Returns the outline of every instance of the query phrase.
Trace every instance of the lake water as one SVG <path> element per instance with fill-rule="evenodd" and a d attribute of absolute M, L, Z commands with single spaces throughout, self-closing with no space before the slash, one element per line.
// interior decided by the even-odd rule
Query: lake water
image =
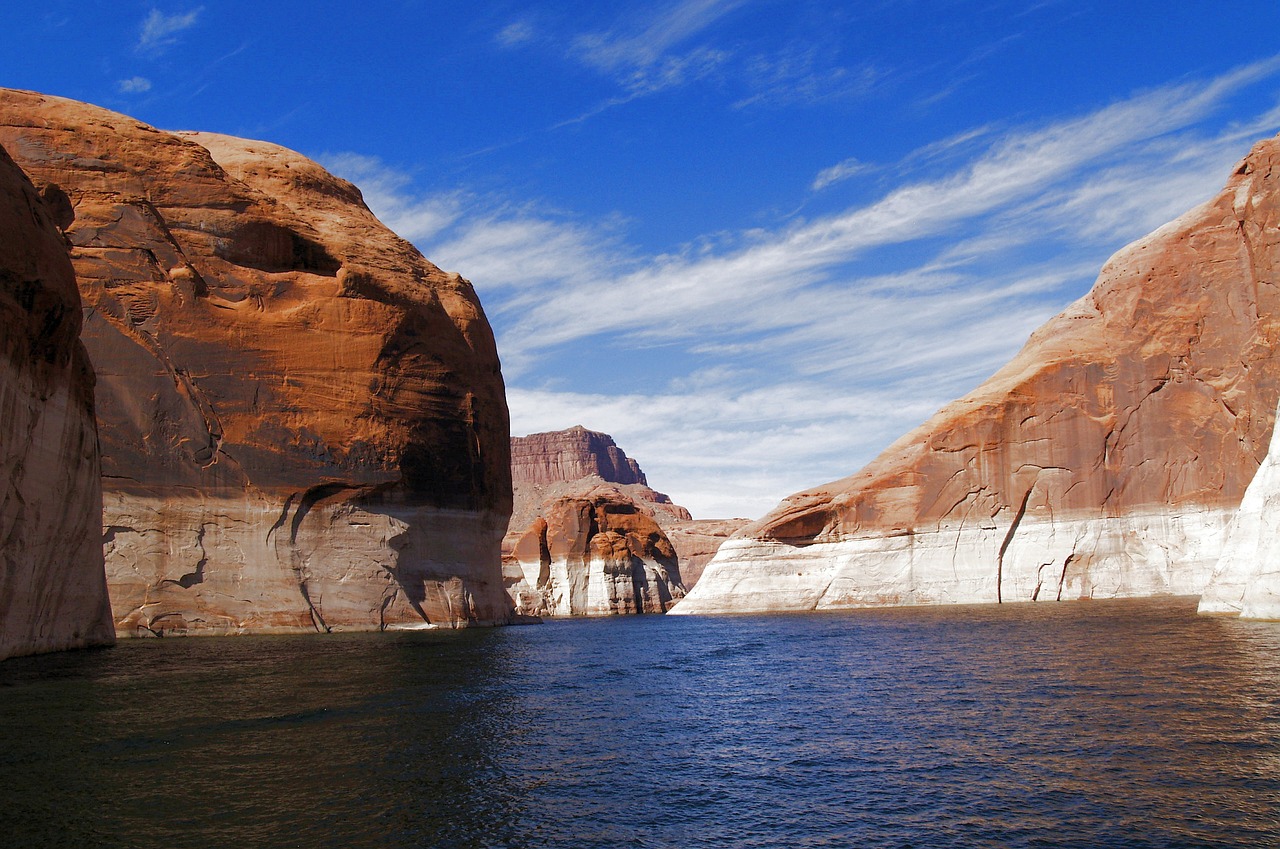
<path fill-rule="evenodd" d="M 0 669 L 0 844 L 20 846 L 297 847 L 1140 847 L 1280 845 L 1280 625 L 1196 617 L 1192 600 L 866 611 L 843 614 L 718 617 L 625 617 L 477 631 L 134 641 L 110 649 L 5 661 Z"/>

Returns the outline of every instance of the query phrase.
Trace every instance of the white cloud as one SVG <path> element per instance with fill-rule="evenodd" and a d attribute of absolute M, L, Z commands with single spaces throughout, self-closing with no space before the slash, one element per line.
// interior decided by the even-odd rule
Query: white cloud
<path fill-rule="evenodd" d="M 144 53 L 158 53 L 171 46 L 177 42 L 177 34 L 194 26 L 203 10 L 202 6 L 188 12 L 173 14 L 167 14 L 153 8 L 143 22 L 138 42 L 136 46 L 137 51 Z"/>
<path fill-rule="evenodd" d="M 829 186 L 842 181 L 867 170 L 867 166 L 853 157 L 842 161 L 819 172 L 811 185 L 812 191 L 819 191 Z"/>
<path fill-rule="evenodd" d="M 128 79 L 118 81 L 117 86 L 117 90 L 121 93 L 127 94 L 142 93 L 149 91 L 152 87 L 150 80 L 140 76 L 136 76 Z"/>
<path fill-rule="evenodd" d="M 1087 115 L 1032 130 L 1011 133 L 993 142 L 984 155 L 942 179 L 899 187 L 872 204 L 783 229 L 742 248 L 718 254 L 656 258 L 647 265 L 618 279 L 569 281 L 548 293 L 506 333 L 507 350 L 519 357 L 595 334 L 657 330 L 669 337 L 692 337 L 716 329 L 730 313 L 741 324 L 745 315 L 756 330 L 785 326 L 775 306 L 790 301 L 797 291 L 832 277 L 836 269 L 877 248 L 936 236 L 1021 202 L 1042 205 L 1047 195 L 1065 197 L 1088 180 L 1088 173 L 1114 157 L 1131 162 L 1134 150 L 1195 122 L 1233 90 L 1271 69 L 1258 64 L 1206 84 L 1188 84 L 1149 92 Z M 573 320 L 574 313 L 589 296 L 597 316 L 590 324 Z"/>

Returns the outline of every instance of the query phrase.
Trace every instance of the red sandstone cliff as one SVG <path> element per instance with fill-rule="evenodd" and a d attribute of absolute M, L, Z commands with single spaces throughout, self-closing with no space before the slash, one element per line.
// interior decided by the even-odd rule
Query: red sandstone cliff
<path fill-rule="evenodd" d="M 773 512 L 724 545 L 679 613 L 744 610 L 832 608 L 881 604 L 985 602 L 1199 592 L 1205 587 L 1231 516 L 1266 451 L 1280 388 L 1280 371 L 1274 353 L 1280 341 L 1280 141 L 1259 142 L 1216 198 L 1115 254 L 1087 295 L 1037 331 L 1015 359 L 972 393 L 946 407 L 853 476 L 789 497 Z"/>
<path fill-rule="evenodd" d="M 116 622 L 121 632 L 229 632 L 387 627 L 505 621 L 510 610 L 501 583 L 499 546 L 510 510 L 508 427 L 504 391 L 492 334 L 470 283 L 441 271 L 374 219 L 354 187 L 297 154 L 273 145 L 213 135 L 166 133 L 109 111 L 59 98 L 0 90 L 0 139 L 37 183 L 61 198 L 87 317 L 83 337 L 98 376 L 98 412 L 103 450 L 107 568 Z"/>
<path fill-rule="evenodd" d="M 78 337 L 81 325 L 80 300 L 65 242 L 54 221 L 68 211 L 54 192 L 50 208 L 4 150 L 0 149 L 0 384 L 0 657 L 112 643 L 114 638 L 103 571 L 100 526 L 102 504 L 98 450 L 94 414 L 93 375 Z"/>

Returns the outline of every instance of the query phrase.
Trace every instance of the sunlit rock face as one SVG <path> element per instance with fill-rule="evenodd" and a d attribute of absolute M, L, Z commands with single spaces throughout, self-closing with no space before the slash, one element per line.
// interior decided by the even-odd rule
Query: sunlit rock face
<path fill-rule="evenodd" d="M 684 594 L 678 555 L 660 522 L 690 522 L 688 512 L 649 487 L 638 464 L 617 447 L 610 435 L 579 427 L 511 439 L 513 485 L 515 504 L 503 547 L 505 582 L 513 605 L 520 614 L 532 616 L 602 615 L 664 612 Z"/>
<path fill-rule="evenodd" d="M 99 458 L 94 413 L 94 377 L 78 337 L 81 324 L 80 300 L 64 238 L 55 224 L 67 224 L 73 211 L 56 189 L 45 187 L 48 204 L 4 150 L 0 149 L 0 360 L 0 658 L 111 643 L 114 639 L 103 568 L 100 529 L 102 505 Z"/>
<path fill-rule="evenodd" d="M 1280 385 L 1274 352 L 1280 339 L 1280 191 L 1280 145 L 1271 140 L 1257 144 L 1216 198 L 1120 251 L 1105 265 L 1091 292 L 1038 330 L 1015 359 L 973 392 L 943 409 L 855 475 L 796 495 L 723 546 L 695 588 L 676 610 L 682 613 L 1093 598 L 1203 592 L 1220 553 L 1227 526 L 1265 452 Z"/>
<path fill-rule="evenodd" d="M 86 312 L 83 338 L 98 378 L 98 415 L 103 451 L 106 563 L 116 625 L 120 633 L 226 633 L 457 625 L 506 621 L 510 609 L 501 583 L 500 542 L 510 511 L 508 428 L 504 392 L 493 337 L 470 283 L 439 270 L 373 218 L 356 188 L 295 153 L 273 145 L 207 134 L 162 132 L 115 113 L 64 99 L 4 90 L 0 94 L 0 139 L 39 186 L 60 186 L 76 216 L 67 231 Z"/>
<path fill-rule="evenodd" d="M 1226 542 L 1208 587 L 1201 598 L 1199 609 L 1201 613 L 1237 615 L 1247 618 L 1280 620 L 1280 432 L 1273 432 L 1270 449 L 1245 493 L 1239 509 L 1228 529 Z"/>

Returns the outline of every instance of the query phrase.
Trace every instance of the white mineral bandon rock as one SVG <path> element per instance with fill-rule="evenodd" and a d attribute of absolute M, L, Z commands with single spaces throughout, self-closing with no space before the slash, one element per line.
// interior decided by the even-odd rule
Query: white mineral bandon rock
<path fill-rule="evenodd" d="M 0 369 L 0 658 L 111 643 L 114 639 L 103 569 L 100 529 L 102 506 L 99 457 L 94 416 L 94 379 L 83 346 L 78 342 L 82 309 L 65 241 L 57 225 L 66 223 L 71 210 L 64 196 L 48 186 L 43 198 L 4 149 L 0 148 Z"/>
<path fill-rule="evenodd" d="M 1280 142 L 1262 141 L 1237 167 L 1222 194 L 1112 256 L 1089 293 L 1034 333 L 1021 352 L 989 380 L 892 445 L 860 473 L 787 498 L 777 509 L 724 544 L 696 586 L 674 611 L 680 613 L 828 609 L 879 605 L 1060 600 L 1203 592 L 1222 550 L 1225 532 L 1266 451 L 1280 389 L 1280 368 L 1274 358 L 1280 335 Z"/>
<path fill-rule="evenodd" d="M 106 567 L 118 633 L 232 633 L 506 622 L 511 610 L 502 586 L 500 544 L 510 512 L 508 424 L 503 385 L 493 336 L 470 283 L 439 270 L 374 218 L 356 188 L 302 156 L 274 145 L 208 134 L 163 132 L 102 108 L 26 92 L 0 90 L 0 138 L 37 185 L 62 193 L 74 218 L 66 229 L 86 314 L 83 338 L 98 378 L 98 418 L 103 450 Z"/>
<path fill-rule="evenodd" d="M 1269 452 L 1256 473 L 1227 532 L 1227 539 L 1208 587 L 1200 599 L 1200 613 L 1238 615 L 1244 618 L 1280 619 L 1280 428 L 1273 434 Z"/>

